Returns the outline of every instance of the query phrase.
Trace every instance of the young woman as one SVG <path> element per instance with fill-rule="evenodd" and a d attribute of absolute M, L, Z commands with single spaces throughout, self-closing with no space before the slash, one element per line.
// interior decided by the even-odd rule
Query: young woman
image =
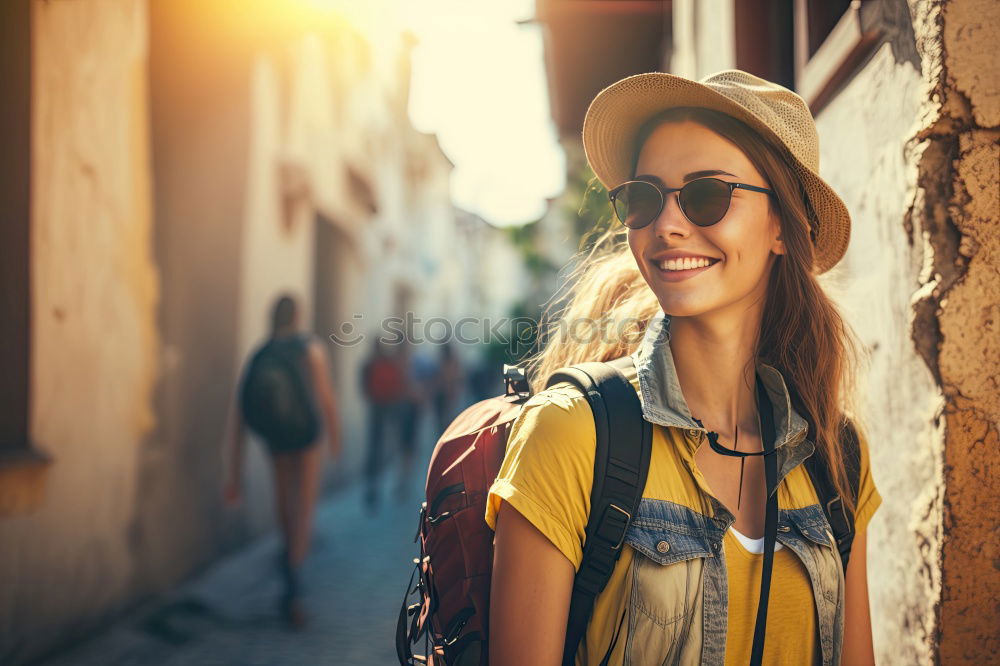
<path fill-rule="evenodd" d="M 284 585 L 279 608 L 289 624 L 297 628 L 305 624 L 305 614 L 301 604 L 300 569 L 308 553 L 312 532 L 313 512 L 318 493 L 323 450 L 319 445 L 325 432 L 333 459 L 337 458 L 341 449 L 340 423 L 330 379 L 326 352 L 319 340 L 302 330 L 297 300 L 284 295 L 275 304 L 272 311 L 272 328 L 270 342 L 281 345 L 298 363 L 299 369 L 323 425 L 318 438 L 303 445 L 290 446 L 286 441 L 265 441 L 272 465 L 278 519 L 284 544 L 278 561 Z M 236 391 L 230 418 L 229 439 L 225 448 L 229 455 L 225 496 L 227 503 L 237 503 L 242 495 L 242 465 L 246 426 L 239 403 L 240 391 Z"/>
<path fill-rule="evenodd" d="M 600 593 L 576 658 L 576 664 L 749 664 L 759 592 L 766 497 L 763 458 L 723 456 L 707 444 L 710 433 L 723 447 L 746 453 L 763 451 L 755 380 L 762 380 L 775 417 L 779 513 L 763 664 L 871 664 L 873 653 L 866 578 L 866 525 L 881 501 L 869 473 L 867 443 L 861 428 L 860 490 L 851 492 L 839 431 L 851 410 L 857 346 L 848 327 L 817 281 L 845 252 L 851 223 L 844 203 L 818 175 L 818 141 L 813 119 L 801 98 L 782 87 L 735 69 L 696 82 L 659 72 L 628 77 L 599 93 L 588 110 L 582 135 L 589 163 L 608 191 L 618 221 L 579 265 L 565 309 L 533 366 L 534 394 L 514 425 L 501 471 L 490 491 L 486 520 L 496 529 L 490 616 L 490 664 L 561 664 L 574 574 L 581 564 L 593 476 L 595 428 L 587 400 L 567 383 L 540 391 L 552 370 L 578 362 L 632 356 L 635 368 L 627 376 L 641 396 L 644 418 L 654 425 L 652 460 L 642 499 L 606 588 Z M 854 517 L 856 530 L 846 577 L 822 509 L 803 462 L 813 454 L 821 458 Z M 581 322 L 602 322 L 588 338 Z"/>

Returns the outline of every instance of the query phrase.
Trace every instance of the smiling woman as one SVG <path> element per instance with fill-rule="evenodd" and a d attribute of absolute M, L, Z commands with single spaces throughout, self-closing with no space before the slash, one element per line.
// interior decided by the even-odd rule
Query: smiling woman
<path fill-rule="evenodd" d="M 851 221 L 843 202 L 818 175 L 818 140 L 813 120 L 801 97 L 778 85 L 734 69 L 696 82 L 659 72 L 628 77 L 601 92 L 588 109 L 583 134 L 587 159 L 606 188 L 620 227 L 609 230 L 579 264 L 563 310 L 553 316 L 547 345 L 531 362 L 535 393 L 513 425 L 501 470 L 489 494 L 486 519 L 496 529 L 490 624 L 490 661 L 495 664 L 837 664 L 873 663 L 866 577 L 865 527 L 881 500 L 869 473 L 867 440 L 852 411 L 857 342 L 816 278 L 844 255 Z M 606 361 L 631 356 L 625 375 L 641 397 L 643 418 L 654 426 L 648 478 L 611 567 L 596 586 L 577 584 L 594 565 L 584 557 L 588 528 L 597 429 L 585 396 L 566 382 L 545 388 L 547 378 L 559 368 L 586 361 Z M 562 334 L 561 320 L 641 321 L 636 332 L 623 325 L 619 339 L 574 340 Z M 567 629 L 567 618 L 579 618 L 579 603 L 587 603 L 587 627 Z M 744 541 L 762 539 L 764 552 L 749 551 Z"/>

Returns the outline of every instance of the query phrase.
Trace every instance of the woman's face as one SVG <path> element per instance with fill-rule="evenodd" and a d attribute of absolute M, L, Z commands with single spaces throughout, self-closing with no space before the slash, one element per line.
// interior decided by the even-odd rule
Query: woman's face
<path fill-rule="evenodd" d="M 753 303 L 763 303 L 774 254 L 784 253 L 778 218 L 770 210 L 767 194 L 735 188 L 728 211 L 720 221 L 708 227 L 700 227 L 690 222 L 679 209 L 676 193 L 668 194 L 659 217 L 643 228 L 628 230 L 628 242 L 640 271 L 667 315 L 685 317 L 729 310 L 742 317 Z M 742 151 L 733 143 L 701 125 L 689 121 L 665 123 L 657 127 L 641 147 L 635 179 L 660 181 L 666 187 L 677 188 L 696 178 L 710 176 L 726 181 L 765 187 L 770 186 Z M 707 258 L 713 262 L 708 267 L 682 270 L 670 270 L 684 267 L 665 261 L 675 255 Z"/>

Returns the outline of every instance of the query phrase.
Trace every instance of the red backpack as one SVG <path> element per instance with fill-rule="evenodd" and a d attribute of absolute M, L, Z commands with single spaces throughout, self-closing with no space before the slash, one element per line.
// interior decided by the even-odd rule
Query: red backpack
<path fill-rule="evenodd" d="M 486 497 L 503 461 L 510 429 L 530 394 L 522 368 L 505 366 L 506 394 L 476 403 L 459 415 L 442 434 L 433 452 L 426 482 L 426 500 L 420 510 L 417 537 L 421 548 L 400 611 L 396 635 L 397 654 L 401 665 L 426 664 L 437 666 L 485 666 L 488 662 L 488 618 L 494 535 L 485 521 Z M 564 652 L 564 664 L 573 664 L 598 594 L 604 589 L 620 554 L 626 531 L 638 507 L 648 474 L 653 428 L 642 417 L 640 398 L 620 370 L 633 362 L 629 356 L 606 363 L 583 363 L 557 372 L 548 379 L 547 387 L 566 380 L 577 386 L 587 398 L 594 414 L 597 442 L 590 517 L 587 525 L 583 562 L 575 578 Z M 414 655 L 412 650 L 423 639 L 424 655 Z"/>

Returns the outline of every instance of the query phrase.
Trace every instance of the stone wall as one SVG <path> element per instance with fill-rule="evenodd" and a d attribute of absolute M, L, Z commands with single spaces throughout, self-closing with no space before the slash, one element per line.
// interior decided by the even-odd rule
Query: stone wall
<path fill-rule="evenodd" d="M 1000 653 L 1000 574 L 1000 541 L 995 520 L 1000 513 L 1000 467 L 997 462 L 1000 403 L 1000 153 L 1000 69 L 996 64 L 996 46 L 1000 41 L 1000 4 L 986 0 L 956 0 L 949 2 L 914 2 L 915 20 L 940 36 L 920 44 L 928 95 L 915 142 L 922 150 L 917 179 L 924 195 L 913 203 L 911 225 L 924 237 L 924 259 L 919 296 L 914 305 L 913 338 L 917 348 L 940 387 L 944 399 L 943 514 L 943 540 L 940 557 L 941 596 L 939 608 L 938 655 L 940 663 L 989 663 Z"/>
<path fill-rule="evenodd" d="M 1000 546 L 994 519 L 1000 512 L 1000 481 L 995 470 L 1000 417 L 998 305 L 1000 265 L 1000 144 L 1000 70 L 993 64 L 992 47 L 1000 38 L 1000 8 L 995 2 L 954 1 L 905 4 L 913 36 L 903 22 L 892 23 L 887 42 L 817 117 L 823 144 L 823 173 L 845 198 L 854 218 L 851 245 L 844 262 L 827 278 L 871 354 L 863 405 L 872 436 L 873 473 L 885 501 L 871 525 L 869 578 L 876 652 L 880 663 L 988 663 L 1000 650 L 999 576 Z M 886 3 L 890 15 L 899 18 L 904 3 Z"/>

